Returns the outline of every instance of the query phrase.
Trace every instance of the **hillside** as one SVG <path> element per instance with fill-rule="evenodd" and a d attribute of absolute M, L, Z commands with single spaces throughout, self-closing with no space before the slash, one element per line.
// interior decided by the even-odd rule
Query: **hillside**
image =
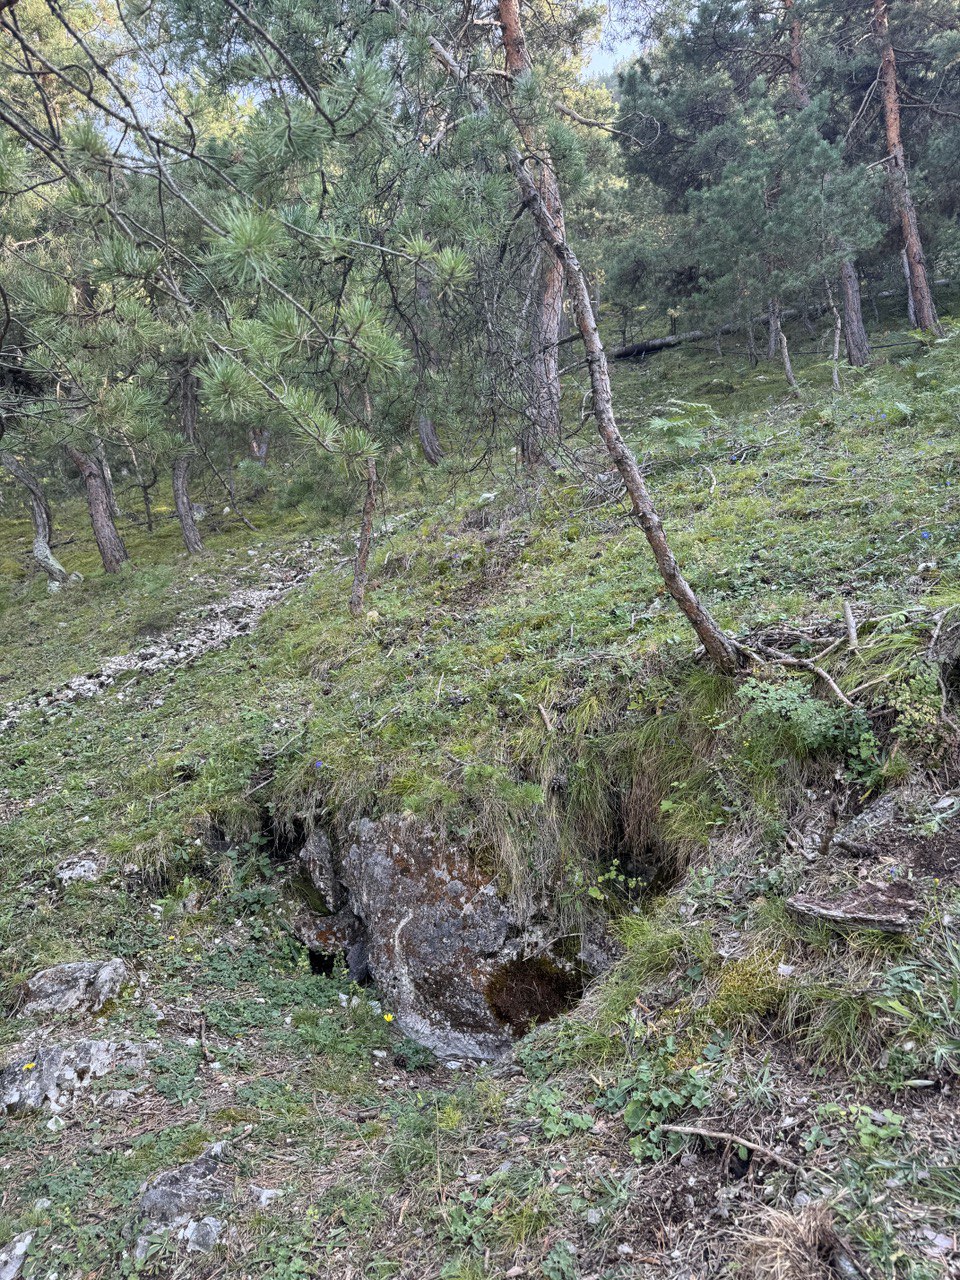
<path fill-rule="evenodd" d="M 389 502 L 379 513 L 364 614 L 348 616 L 356 515 L 278 463 L 267 489 L 244 494 L 248 528 L 211 489 L 201 557 L 183 555 L 168 493 L 154 502 L 158 532 L 122 521 L 131 564 L 104 575 L 79 502 L 58 509 L 57 556 L 84 578 L 51 595 L 30 561 L 31 526 L 5 490 L 2 520 L 0 807 L 4 1097 L 0 1277 L 288 1277 L 597 1280 L 733 1275 L 794 1279 L 960 1275 L 957 1073 L 960 1068 L 960 775 L 958 771 L 960 331 L 947 320 L 947 337 L 920 344 L 895 331 L 872 335 L 889 360 L 845 374 L 839 395 L 820 356 L 794 358 L 803 398 L 784 398 L 780 374 L 710 350 L 680 349 L 615 371 L 623 430 L 642 460 L 682 567 L 711 611 L 756 657 L 743 678 L 720 677 L 697 654 L 587 425 L 551 470 L 524 471 L 502 451 L 471 472 L 449 460 L 426 477 L 399 448 L 382 464 Z M 408 841 L 469 898 L 472 919 L 489 909 L 507 964 L 482 953 L 486 1001 L 475 1035 L 498 1029 L 511 1046 L 485 1063 L 449 1046 L 475 972 L 445 934 L 431 991 L 367 981 L 346 934 L 309 946 L 331 919 L 327 859 L 364 917 L 372 976 L 396 961 L 401 926 L 390 913 L 356 869 Z M 78 996 L 36 982 L 41 970 L 85 963 L 67 975 Z"/>

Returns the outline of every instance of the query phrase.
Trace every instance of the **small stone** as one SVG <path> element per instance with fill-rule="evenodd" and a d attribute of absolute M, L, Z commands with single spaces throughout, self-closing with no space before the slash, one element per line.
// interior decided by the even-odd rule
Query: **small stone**
<path fill-rule="evenodd" d="M 100 864 L 90 853 L 67 859 L 60 863 L 53 874 L 63 885 L 78 881 L 93 882 L 100 878 L 101 872 Z"/>
<path fill-rule="evenodd" d="M 21 1273 L 22 1267 L 34 1233 L 26 1232 L 15 1237 L 6 1245 L 0 1249 L 0 1280 L 17 1280 Z"/>
<path fill-rule="evenodd" d="M 250 1197 L 258 1208 L 267 1208 L 276 1200 L 283 1197 L 283 1190 L 266 1188 L 251 1184 L 249 1188 Z"/>
<path fill-rule="evenodd" d="M 188 1252 L 208 1253 L 215 1247 L 223 1231 L 222 1221 L 209 1215 L 200 1220 L 191 1220 L 185 1229 L 184 1234 Z"/>
<path fill-rule="evenodd" d="M 929 1228 L 923 1228 L 921 1233 L 928 1242 L 934 1252 L 941 1254 L 951 1252 L 956 1249 L 956 1242 L 955 1238 L 936 1231 Z"/>

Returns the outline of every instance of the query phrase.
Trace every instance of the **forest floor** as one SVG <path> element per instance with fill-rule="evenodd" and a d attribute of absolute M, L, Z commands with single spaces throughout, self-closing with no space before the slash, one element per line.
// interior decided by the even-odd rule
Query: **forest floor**
<path fill-rule="evenodd" d="M 798 360 L 805 400 L 784 399 L 777 372 L 702 353 L 671 353 L 617 376 L 630 437 L 654 414 L 659 434 L 645 465 L 684 568 L 725 627 L 805 659 L 818 653 L 854 712 L 800 671 L 771 667 L 738 688 L 703 669 L 591 440 L 583 439 L 552 478 L 520 483 L 504 468 L 468 484 L 444 469 L 426 486 L 392 463 L 393 514 L 380 531 L 364 618 L 349 619 L 350 521 L 265 497 L 247 508 L 255 532 L 227 512 L 207 517 L 203 558 L 184 557 L 162 501 L 157 534 L 125 523 L 133 564 L 115 579 L 100 575 L 78 505 L 60 510 L 60 559 L 86 580 L 53 597 L 30 571 L 28 524 L 5 514 L 2 547 L 0 798 L 0 991 L 11 1013 L 0 1032 L 6 1078 L 46 1069 L 50 1047 L 92 1040 L 143 1047 L 143 1064 L 86 1073 L 61 1109 L 6 1116 L 0 1129 L 0 1245 L 22 1245 L 24 1277 L 383 1277 L 435 1280 L 885 1276 L 924 1280 L 960 1272 L 960 951 L 954 921 L 960 898 L 952 651 L 940 660 L 960 612 L 960 335 L 904 350 L 833 396 L 823 366 Z M 462 838 L 496 850 L 504 883 L 523 896 L 557 883 L 570 921 L 602 906 L 614 915 L 623 958 L 568 1015 L 531 1032 L 503 1064 L 438 1061 L 399 1034 L 375 990 L 315 972 L 288 925 L 300 892 L 291 863 L 299 815 L 320 809 L 342 828 L 359 815 L 407 810 L 453 824 Z M 908 890 L 920 913 L 906 936 L 835 929 L 787 910 L 791 895 L 836 893 L 884 882 Z M 96 1013 L 24 1014 L 25 983 L 55 963 L 123 959 L 129 982 Z M 209 1253 L 147 1219 L 143 1184 L 201 1159 L 209 1148 L 204 1212 L 222 1225 Z M 834 801 L 844 821 L 885 794 L 900 798 L 897 838 L 819 857 Z M 842 602 L 851 603 L 860 635 L 850 646 Z M 561 787 L 569 821 L 558 823 L 550 798 Z"/>

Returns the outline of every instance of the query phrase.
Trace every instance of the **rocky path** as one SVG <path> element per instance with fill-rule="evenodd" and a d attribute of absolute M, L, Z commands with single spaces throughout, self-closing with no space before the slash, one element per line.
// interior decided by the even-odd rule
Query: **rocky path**
<path fill-rule="evenodd" d="M 10 730 L 27 714 L 34 711 L 57 713 L 78 702 L 98 696 L 115 685 L 121 677 L 130 676 L 134 679 L 189 664 L 207 653 L 223 648 L 235 639 L 252 631 L 268 608 L 302 585 L 328 561 L 320 553 L 331 551 L 334 545 L 330 540 L 304 540 L 292 548 L 268 554 L 260 564 L 261 576 L 256 585 L 239 585 L 228 596 L 198 611 L 190 626 L 166 633 L 136 650 L 108 658 L 94 671 L 75 676 L 60 685 L 6 704 L 0 711 L 0 733 Z"/>

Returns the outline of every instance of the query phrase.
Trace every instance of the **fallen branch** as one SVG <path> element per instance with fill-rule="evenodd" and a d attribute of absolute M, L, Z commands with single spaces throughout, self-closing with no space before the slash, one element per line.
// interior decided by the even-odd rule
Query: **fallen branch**
<path fill-rule="evenodd" d="M 856 622 L 851 605 L 848 601 L 844 600 L 843 605 L 843 611 L 847 629 L 848 641 L 850 649 L 855 651 L 858 647 L 858 635 Z"/>
<path fill-rule="evenodd" d="M 803 1172 L 802 1167 L 769 1147 L 728 1132 L 710 1130 L 703 1127 L 662 1124 L 657 1127 L 662 1131 L 697 1137 L 743 1147 L 759 1154 L 793 1173 L 799 1174 Z"/>
<path fill-rule="evenodd" d="M 755 647 L 761 655 L 772 659 L 785 666 L 793 666 L 810 671 L 825 683 L 837 699 L 853 710 L 854 704 L 842 691 L 826 670 L 813 661 L 794 657 L 777 650 L 759 644 Z"/>

